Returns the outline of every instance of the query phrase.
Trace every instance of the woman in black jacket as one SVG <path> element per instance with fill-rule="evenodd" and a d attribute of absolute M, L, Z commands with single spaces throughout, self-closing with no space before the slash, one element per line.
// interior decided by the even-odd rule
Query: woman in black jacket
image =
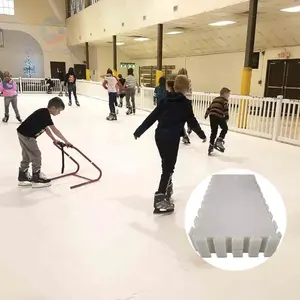
<path fill-rule="evenodd" d="M 68 90 L 69 102 L 69 106 L 73 105 L 72 104 L 71 95 L 72 91 L 75 99 L 75 102 L 77 106 L 81 106 L 80 105 L 78 101 L 76 90 L 76 76 L 74 70 L 75 69 L 71 67 L 71 69 L 70 67 L 67 74 L 66 74 L 64 86 L 65 84 L 65 87 L 68 82 Z"/>

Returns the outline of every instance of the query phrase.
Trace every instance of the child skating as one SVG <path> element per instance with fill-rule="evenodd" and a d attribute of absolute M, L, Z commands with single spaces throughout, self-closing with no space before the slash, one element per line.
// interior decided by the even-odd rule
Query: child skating
<path fill-rule="evenodd" d="M 108 117 L 107 116 L 107 120 L 112 121 L 117 120 L 117 114 L 118 112 L 116 108 L 118 106 L 117 101 L 117 96 L 119 88 L 119 83 L 116 77 L 114 76 L 113 75 L 113 71 L 109 68 L 106 75 L 99 76 L 104 79 L 102 86 L 108 91 L 109 99 L 109 105 L 110 113 Z"/>
<path fill-rule="evenodd" d="M 206 141 L 206 136 L 199 124 L 194 115 L 192 106 L 190 101 L 186 98 L 185 94 L 188 90 L 189 86 L 189 82 L 186 76 L 177 76 L 174 85 L 175 92 L 168 93 L 166 98 L 157 106 L 134 133 L 134 137 L 137 139 L 157 121 L 159 122 L 156 130 L 155 137 L 156 144 L 162 161 L 162 173 L 158 189 L 154 197 L 154 214 L 165 213 L 170 213 L 174 211 L 174 203 L 171 202 L 171 197 L 173 193 L 173 186 L 172 177 L 177 159 L 178 152 L 180 141 L 185 123 L 187 122 L 194 132 L 204 141 Z"/>
<path fill-rule="evenodd" d="M 134 71 L 133 68 L 129 68 L 128 71 L 128 75 L 126 78 L 126 105 L 128 110 L 127 110 L 126 114 L 128 115 L 135 114 L 136 111 L 135 102 L 136 87 L 138 87 L 137 81 L 134 75 Z"/>
<path fill-rule="evenodd" d="M 76 105 L 79 106 L 80 106 L 77 95 L 76 80 L 76 76 L 74 70 L 74 68 L 69 68 L 68 72 L 65 77 L 65 81 L 64 83 L 65 87 L 67 85 L 69 101 L 69 106 L 73 105 L 72 104 L 72 93 L 73 93 L 75 100 Z"/>
<path fill-rule="evenodd" d="M 210 139 L 210 143 L 208 151 L 209 156 L 215 148 L 216 149 L 221 152 L 225 151 L 224 142 L 228 129 L 227 122 L 229 118 L 228 107 L 228 100 L 230 96 L 230 90 L 227 88 L 222 88 L 220 92 L 220 96 L 215 98 L 210 105 L 207 110 L 205 114 L 205 120 L 209 116 L 210 120 L 211 134 Z M 218 128 L 220 126 L 221 130 L 220 134 L 216 141 L 215 140 L 217 136 L 218 132 Z"/>
<path fill-rule="evenodd" d="M 34 188 L 47 187 L 51 185 L 51 180 L 46 178 L 46 176 L 41 172 L 42 160 L 41 152 L 39 149 L 36 139 L 45 131 L 49 137 L 53 140 L 54 143 L 60 143 L 54 136 L 54 135 L 63 141 L 68 146 L 72 146 L 54 125 L 50 115 L 57 116 L 66 108 L 63 102 L 58 96 L 49 101 L 47 108 L 42 108 L 37 110 L 28 117 L 17 129 L 18 138 L 22 151 L 22 159 L 19 170 L 19 177 L 18 175 L 19 186 L 31 186 Z M 29 171 L 30 162 L 32 165 L 32 177 Z"/>
<path fill-rule="evenodd" d="M 178 75 L 184 75 L 188 78 L 189 82 L 189 88 L 186 95 L 187 99 L 189 99 L 192 103 L 192 86 L 190 78 L 189 80 L 187 69 L 183 68 L 178 71 Z M 190 129 L 188 125 L 187 127 L 187 131 L 185 127 L 184 126 L 183 132 L 184 134 L 182 140 L 184 144 L 189 145 L 190 143 L 189 135 L 190 135 L 192 131 L 191 128 Z"/>
<path fill-rule="evenodd" d="M 154 93 L 153 99 L 154 105 L 158 105 L 167 95 L 166 82 L 166 78 L 162 76 L 162 77 L 159 78 L 159 85 L 155 88 Z"/>
<path fill-rule="evenodd" d="M 17 96 L 18 94 L 16 82 L 12 80 L 9 72 L 4 72 L 3 76 L 3 80 L 0 84 L 0 92 L 3 94 L 4 98 L 4 102 L 5 114 L 3 119 L 1 120 L 5 123 L 7 123 L 9 119 L 9 109 L 11 103 L 16 116 L 16 118 L 22 124 L 22 120 L 19 112 L 17 103 L 18 101 Z"/>
<path fill-rule="evenodd" d="M 121 74 L 118 75 L 119 85 L 119 91 L 118 95 L 120 99 L 119 106 L 121 109 L 123 106 L 123 100 L 125 96 L 126 98 L 126 81 Z"/>

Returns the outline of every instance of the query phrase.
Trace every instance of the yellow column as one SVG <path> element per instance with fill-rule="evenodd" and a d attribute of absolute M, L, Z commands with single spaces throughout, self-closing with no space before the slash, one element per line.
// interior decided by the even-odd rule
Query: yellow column
<path fill-rule="evenodd" d="M 113 70 L 113 76 L 118 77 L 118 71 L 117 70 Z"/>
<path fill-rule="evenodd" d="M 245 99 L 241 99 L 239 104 L 238 119 L 238 128 L 241 128 L 246 129 L 247 127 L 249 104 L 249 100 Z M 242 75 L 241 91 L 241 95 L 249 96 L 250 92 L 251 84 L 252 72 L 252 68 L 248 67 L 244 67 Z"/>
<path fill-rule="evenodd" d="M 86 69 L 86 80 L 90 81 L 91 79 L 91 74 L 89 69 Z"/>
<path fill-rule="evenodd" d="M 159 70 L 156 70 L 156 86 L 160 85 L 159 84 L 159 80 L 163 75 L 163 71 Z"/>

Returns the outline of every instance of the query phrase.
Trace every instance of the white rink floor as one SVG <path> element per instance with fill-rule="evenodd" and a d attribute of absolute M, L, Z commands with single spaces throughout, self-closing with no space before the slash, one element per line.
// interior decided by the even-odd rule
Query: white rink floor
<path fill-rule="evenodd" d="M 51 188 L 42 190 L 22 189 L 17 187 L 16 179 L 20 157 L 20 151 L 15 130 L 17 126 L 12 112 L 9 124 L 0 124 L 1 147 L 0 204 L 0 300 L 123 300 L 127 299 L 144 300 L 218 300 L 222 299 L 239 300 L 266 300 L 299 299 L 300 261 L 300 148 L 244 135 L 229 132 L 226 145 L 226 154 L 207 157 L 207 144 L 203 145 L 193 134 L 191 147 L 181 146 L 174 180 L 175 186 L 176 213 L 171 216 L 155 217 L 152 213 L 153 194 L 156 189 L 160 174 L 160 160 L 153 138 L 154 128 L 136 142 L 131 134 L 148 113 L 138 111 L 136 116 L 126 116 L 124 108 L 120 111 L 118 123 L 105 121 L 108 111 L 108 103 L 80 96 L 81 107 L 68 107 L 61 115 L 54 118 L 54 122 L 66 137 L 96 162 L 103 170 L 102 182 L 71 191 L 69 186 L 80 181 L 74 177 L 54 182 Z M 194 253 L 187 240 L 183 224 L 185 206 L 190 194 L 200 181 L 215 172 L 226 168 L 245 168 L 259 173 L 271 181 L 278 189 L 285 201 L 288 217 L 287 231 L 283 243 L 273 258 L 258 268 L 242 272 L 227 272 L 216 269 L 207 264 Z M 38 139 L 43 155 L 44 172 L 50 176 L 59 175 L 61 166 L 60 153 L 52 144 L 50 139 L 45 135 Z M 49 95 L 19 96 L 19 108 L 23 118 L 36 109 L 47 105 Z M 82 163 L 83 175 L 95 175 L 90 165 Z M 74 166 L 66 159 L 69 170 Z"/>

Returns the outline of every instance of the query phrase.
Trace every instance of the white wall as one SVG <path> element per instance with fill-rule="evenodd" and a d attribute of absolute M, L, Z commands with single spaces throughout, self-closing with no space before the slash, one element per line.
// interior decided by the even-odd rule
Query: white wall
<path fill-rule="evenodd" d="M 0 49 L 0 69 L 4 71 L 9 71 L 13 77 L 24 77 L 24 65 L 25 59 L 29 56 L 31 57 L 33 65 L 35 68 L 35 73 L 34 77 L 44 77 L 44 56 L 41 47 L 37 41 L 33 37 L 26 33 L 19 31 L 4 30 L 5 43 L 5 47 Z"/>
<path fill-rule="evenodd" d="M 90 47 L 90 67 L 92 80 L 97 81 L 99 81 L 101 75 L 106 74 L 107 69 L 109 68 L 113 69 L 113 51 L 112 46 L 108 45 L 109 46 L 94 46 Z M 132 60 L 125 55 L 118 49 L 117 55 L 118 57 L 118 72 L 124 75 L 126 74 L 127 70 L 123 68 L 120 68 L 120 62 L 132 62 Z"/>
<path fill-rule="evenodd" d="M 75 63 L 81 63 L 85 59 L 83 47 L 71 48 L 67 46 L 67 35 L 65 21 L 65 8 L 64 1 L 60 0 L 26 0 L 26 5 L 24 4 L 25 0 L 15 0 L 15 16 L 8 16 L 0 15 L 0 29 L 18 31 L 24 32 L 30 35 L 38 42 L 42 49 L 44 58 L 43 62 L 44 66 L 43 68 L 44 72 L 41 77 L 46 77 L 50 76 L 50 61 L 62 61 L 66 62 L 67 67 L 71 66 Z M 27 52 L 26 48 L 24 45 L 20 45 L 19 52 Z M 19 65 L 17 66 L 8 66 L 8 69 L 19 69 L 24 67 Z M 0 62 L 4 61 L 4 56 L 3 57 L 0 52 Z M 4 35 L 4 42 L 6 48 L 6 39 Z M 18 64 L 16 60 L 14 64 Z M 4 55 L 5 50 L 2 53 Z"/>
<path fill-rule="evenodd" d="M 244 61 L 244 55 L 243 51 L 238 53 L 234 53 L 200 56 L 186 57 L 170 58 L 166 58 L 162 61 L 164 65 L 176 65 L 176 71 L 183 67 L 187 69 L 192 82 L 193 88 L 194 91 L 213 92 L 217 92 L 224 86 L 225 86 L 231 89 L 233 93 L 238 94 L 240 93 L 242 73 Z M 255 96 L 264 96 L 265 81 L 267 64 L 268 59 L 278 59 L 278 54 L 285 50 L 284 48 L 275 48 L 273 49 L 267 49 L 264 56 L 261 54 L 259 69 L 253 70 L 252 75 L 251 94 Z M 291 53 L 291 58 L 300 58 L 300 47 L 291 47 L 285 49 Z M 139 66 L 156 65 L 156 59 L 138 60 L 135 62 Z M 262 80 L 261 84 L 258 83 Z"/>

